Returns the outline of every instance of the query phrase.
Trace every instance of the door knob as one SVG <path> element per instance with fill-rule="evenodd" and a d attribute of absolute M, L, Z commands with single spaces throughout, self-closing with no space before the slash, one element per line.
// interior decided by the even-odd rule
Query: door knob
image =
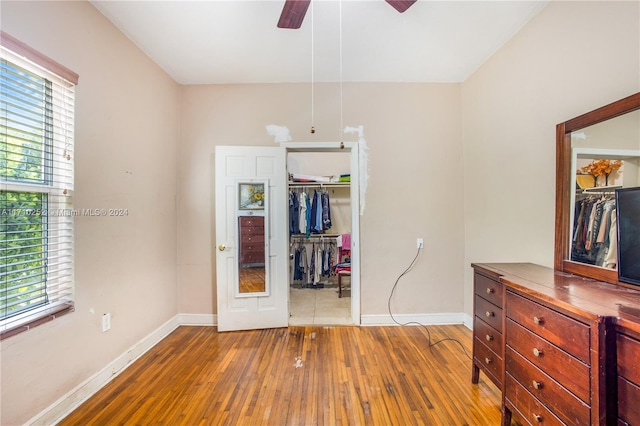
<path fill-rule="evenodd" d="M 221 244 L 218 246 L 218 250 L 220 251 L 224 251 L 226 248 L 227 247 L 223 244 Z"/>

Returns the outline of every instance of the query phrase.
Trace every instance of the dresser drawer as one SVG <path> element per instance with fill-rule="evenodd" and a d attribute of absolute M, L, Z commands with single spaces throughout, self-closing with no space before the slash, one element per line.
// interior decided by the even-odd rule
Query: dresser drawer
<path fill-rule="evenodd" d="M 621 377 L 618 377 L 618 418 L 627 424 L 632 425 L 640 425 L 640 387 L 628 381 Z"/>
<path fill-rule="evenodd" d="M 505 378 L 505 395 L 506 403 L 518 414 L 522 421 L 530 425 L 562 425 L 563 423 L 548 409 L 542 404 L 513 378 L 509 373 Z"/>
<path fill-rule="evenodd" d="M 264 264 L 265 262 L 265 258 L 264 253 L 256 252 L 246 252 L 248 253 L 243 253 L 241 257 L 241 263 L 245 264 L 246 263 L 259 263 Z"/>
<path fill-rule="evenodd" d="M 474 280 L 475 294 L 479 295 L 497 306 L 502 307 L 504 300 L 504 286 L 499 282 L 477 273 L 474 276 Z"/>
<path fill-rule="evenodd" d="M 480 317 L 476 316 L 474 319 L 474 336 L 487 346 L 494 352 L 497 354 L 502 354 L 503 340 L 502 334 L 489 325 L 483 321 Z"/>
<path fill-rule="evenodd" d="M 519 353 L 533 364 L 553 378 L 585 402 L 590 402 L 590 367 L 544 339 L 516 323 L 507 317 L 506 324 L 506 344 Z"/>
<path fill-rule="evenodd" d="M 574 425 L 586 425 L 590 423 L 590 407 L 530 362 L 511 348 L 507 346 L 505 356 L 505 368 L 519 383 L 547 407 L 557 415 L 564 423 Z"/>
<path fill-rule="evenodd" d="M 264 217 L 259 216 L 255 216 L 251 217 L 243 216 L 244 217 L 240 217 L 240 226 L 244 228 L 255 228 L 260 230 L 264 230 Z"/>
<path fill-rule="evenodd" d="M 492 304 L 480 296 L 476 295 L 475 298 L 475 315 L 482 318 L 489 325 L 499 332 L 502 332 L 502 328 L 503 310 L 495 305 Z"/>
<path fill-rule="evenodd" d="M 586 363 L 590 365 L 590 330 L 589 326 L 513 293 L 507 291 L 506 312 L 507 316 L 523 326 Z"/>
<path fill-rule="evenodd" d="M 264 245 L 264 235 L 242 235 L 241 239 L 241 243 L 245 244 L 248 243 L 260 243 Z"/>
<path fill-rule="evenodd" d="M 250 253 L 248 252 L 258 253 L 262 255 L 264 255 L 264 244 L 252 243 L 247 243 L 242 245 L 242 249 L 243 253 Z"/>
<path fill-rule="evenodd" d="M 474 354 L 477 364 L 481 365 L 483 370 L 498 387 L 501 388 L 503 369 L 503 361 L 500 356 L 492 351 L 485 345 L 477 339 L 474 340 Z"/>
<path fill-rule="evenodd" d="M 623 334 L 617 333 L 617 367 L 618 375 L 622 376 L 631 382 L 640 385 L 640 341 L 627 336 Z"/>

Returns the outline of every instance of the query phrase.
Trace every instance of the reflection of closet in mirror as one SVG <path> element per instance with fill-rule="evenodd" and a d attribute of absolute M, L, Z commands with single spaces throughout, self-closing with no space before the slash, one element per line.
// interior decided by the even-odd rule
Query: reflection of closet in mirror
<path fill-rule="evenodd" d="M 615 188 L 639 186 L 640 136 L 640 111 L 635 111 L 571 132 L 572 169 L 572 185 L 575 189 L 571 194 L 572 198 L 570 204 L 573 208 L 570 212 L 571 233 L 570 260 L 576 262 L 613 270 L 617 270 L 617 233 L 615 195 Z"/>
<path fill-rule="evenodd" d="M 577 171 L 572 176 L 572 183 L 576 190 L 571 193 L 570 205 L 575 206 L 570 213 L 572 226 L 570 261 L 582 263 L 613 270 L 617 270 L 617 233 L 615 191 L 618 188 L 634 187 L 639 185 L 638 166 L 640 159 L 640 150 L 600 149 L 574 147 L 572 151 L 572 170 Z"/>
<path fill-rule="evenodd" d="M 328 317 L 335 315 L 348 319 L 350 315 L 350 309 L 347 301 L 338 299 L 338 278 L 335 271 L 336 265 L 343 261 L 349 261 L 348 252 L 349 247 L 342 247 L 337 238 L 351 234 L 350 152 L 342 151 L 330 152 L 288 152 L 287 157 L 287 171 L 289 175 L 289 193 L 290 197 L 289 224 L 290 259 L 289 282 L 292 293 L 290 300 L 292 321 L 299 323 L 306 320 L 292 317 L 304 315 L 308 312 L 315 312 L 316 318 L 321 315 Z M 323 212 L 324 223 L 313 220 L 313 214 L 308 210 L 315 200 L 319 204 L 326 203 L 329 209 Z M 321 296 L 328 298 L 321 308 L 306 306 L 307 302 Z M 305 207 L 309 220 L 305 222 L 298 216 Z M 330 311 L 337 308 L 339 303 L 345 312 Z M 349 290 L 343 289 L 344 296 L 350 296 Z M 296 202 L 296 214 L 292 213 Z M 316 312 L 323 308 L 326 312 Z M 314 209 L 314 213 L 323 211 Z M 348 278 L 342 282 L 348 284 Z"/>

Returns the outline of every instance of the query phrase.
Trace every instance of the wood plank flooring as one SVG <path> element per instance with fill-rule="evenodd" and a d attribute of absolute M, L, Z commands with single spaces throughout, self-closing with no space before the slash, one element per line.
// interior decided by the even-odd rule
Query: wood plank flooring
<path fill-rule="evenodd" d="M 500 423 L 500 393 L 482 374 L 479 385 L 471 385 L 471 333 L 465 326 L 452 326 L 360 327 L 325 327 L 317 326 L 220 333 L 213 327 L 180 327 L 148 352 L 60 423 L 66 425 L 164 424 L 170 425 L 496 425 Z M 467 355 L 455 341 L 448 341 L 429 347 L 428 329 L 432 342 L 445 338 L 455 338 L 465 347 Z"/>
<path fill-rule="evenodd" d="M 265 271 L 265 267 L 252 267 L 250 268 L 238 268 L 239 278 L 239 293 L 252 293 L 256 292 L 260 293 L 265 291 L 266 284 Z"/>

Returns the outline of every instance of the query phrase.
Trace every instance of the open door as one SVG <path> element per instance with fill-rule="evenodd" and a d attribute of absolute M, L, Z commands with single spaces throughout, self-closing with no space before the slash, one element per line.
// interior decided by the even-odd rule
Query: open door
<path fill-rule="evenodd" d="M 217 312 L 218 331 L 225 331 L 283 327 L 288 327 L 288 248 L 286 239 L 287 233 L 287 197 L 285 151 L 282 147 L 253 147 L 217 146 L 215 152 L 215 205 Z"/>

